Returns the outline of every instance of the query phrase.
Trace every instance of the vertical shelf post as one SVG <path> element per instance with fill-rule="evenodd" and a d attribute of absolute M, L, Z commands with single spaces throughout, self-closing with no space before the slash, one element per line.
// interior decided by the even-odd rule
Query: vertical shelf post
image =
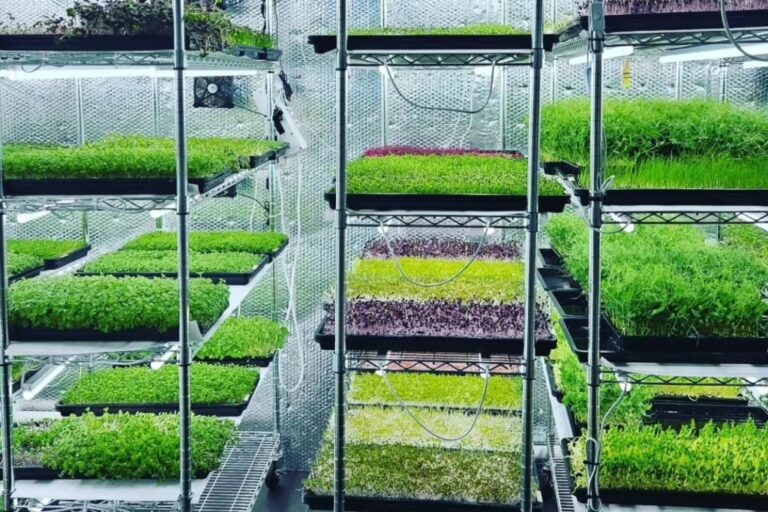
<path fill-rule="evenodd" d="M 184 14 L 184 0 L 174 0 L 173 5 L 174 39 L 174 66 L 176 102 L 176 174 L 177 184 L 176 199 L 178 254 L 179 312 L 179 376 L 180 446 L 180 492 L 179 503 L 181 512 L 192 512 L 191 432 L 190 367 L 191 363 L 189 323 L 190 319 L 189 306 L 189 259 L 188 234 L 189 210 L 187 154 L 185 99 L 185 78 L 186 60 Z"/>
<path fill-rule="evenodd" d="M 337 235 L 336 256 L 335 338 L 334 366 L 335 384 L 335 432 L 334 455 L 334 512 L 345 512 L 345 471 L 344 462 L 345 446 L 345 385 L 346 361 L 345 324 L 346 316 L 345 287 L 346 226 L 347 220 L 346 195 L 347 137 L 347 109 L 348 105 L 347 80 L 347 0 L 337 0 L 337 61 L 336 65 L 337 77 L 337 160 L 336 187 L 336 229 Z"/>
<path fill-rule="evenodd" d="M 525 287 L 524 361 L 523 398 L 523 439 L 521 512 L 528 512 L 532 511 L 533 477 L 533 428 L 535 371 L 536 315 L 536 278 L 535 274 L 537 242 L 539 227 L 539 206 L 538 202 L 539 186 L 542 70 L 544 58 L 543 37 L 543 0 L 535 0 L 532 36 L 532 56 L 530 76 L 528 163 L 527 217 L 525 267 L 526 276 Z"/>
<path fill-rule="evenodd" d="M 600 331 L 601 309 L 601 243 L 602 209 L 603 133 L 603 57 L 605 38 L 605 29 L 604 8 L 602 0 L 592 0 L 590 4 L 589 47 L 588 51 L 592 56 L 591 85 L 591 141 L 590 170 L 591 176 L 590 191 L 592 199 L 590 214 L 589 283 L 589 332 L 588 375 L 588 434 L 590 441 L 587 446 L 586 463 L 588 476 L 587 503 L 589 512 L 596 512 L 600 510 L 598 479 L 599 470 L 600 416 L 599 398 L 600 382 Z"/>
<path fill-rule="evenodd" d="M 5 196 L 3 182 L 2 149 L 0 144 L 0 202 L 0 255 L 0 377 L 2 381 L 0 385 L 0 402 L 2 429 L 2 458 L 3 480 L 2 495 L 4 503 L 3 512 L 13 512 L 12 497 L 15 482 L 13 468 L 12 415 L 11 360 L 6 351 L 9 345 L 8 312 L 8 294 L 7 247 L 6 218 L 5 205 L 3 200 Z"/>

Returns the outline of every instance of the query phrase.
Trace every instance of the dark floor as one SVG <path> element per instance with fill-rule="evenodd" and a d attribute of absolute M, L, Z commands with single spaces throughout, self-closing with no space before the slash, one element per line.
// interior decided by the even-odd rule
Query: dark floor
<path fill-rule="evenodd" d="M 258 499 L 254 508 L 254 512 L 307 512 L 308 510 L 302 502 L 302 482 L 306 477 L 308 473 L 300 472 L 290 472 L 281 476 L 279 485 L 275 490 L 270 490 L 265 487 L 262 491 Z"/>

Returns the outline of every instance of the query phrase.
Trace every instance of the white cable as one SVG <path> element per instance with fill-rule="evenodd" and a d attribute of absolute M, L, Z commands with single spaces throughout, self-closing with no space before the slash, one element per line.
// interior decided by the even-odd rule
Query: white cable
<path fill-rule="evenodd" d="M 301 387 L 305 378 L 306 362 L 303 346 L 303 340 L 299 333 L 295 280 L 296 276 L 296 271 L 301 250 L 301 238 L 302 234 L 301 219 L 301 194 L 303 178 L 303 160 L 300 156 L 297 160 L 297 183 L 296 214 L 297 234 L 293 245 L 294 255 L 293 262 L 289 271 L 289 265 L 285 265 L 283 269 L 284 277 L 288 290 L 289 300 L 284 322 L 293 324 L 294 333 L 297 337 L 297 352 L 300 369 L 300 374 L 296 383 L 291 387 L 286 386 L 283 379 L 283 358 L 279 358 L 280 371 L 279 376 L 279 386 L 288 393 L 293 393 Z M 280 204 L 284 205 L 283 183 L 278 172 L 276 183 L 280 197 Z M 281 225 L 284 229 L 287 225 L 283 207 L 280 211 Z"/>
<path fill-rule="evenodd" d="M 751 60 L 763 62 L 768 62 L 768 57 L 761 57 L 748 53 L 743 47 L 735 38 L 732 33 L 728 18 L 726 6 L 727 0 L 720 0 L 720 13 L 723 26 L 726 36 L 734 47 L 745 57 Z"/>
<path fill-rule="evenodd" d="M 484 387 L 480 402 L 476 409 L 475 415 L 471 424 L 467 431 L 456 437 L 449 437 L 438 434 L 428 427 L 415 416 L 411 409 L 402 399 L 387 377 L 387 372 L 380 366 L 381 374 L 390 392 L 398 402 L 401 408 L 412 418 L 415 423 L 431 436 L 446 442 L 457 442 L 461 441 L 467 437 L 474 431 L 483 409 L 489 387 L 490 375 L 488 368 L 485 369 L 484 379 L 485 379 Z"/>
<path fill-rule="evenodd" d="M 496 64 L 494 60 L 492 64 L 491 71 L 489 91 L 486 100 L 480 108 L 475 110 L 469 110 L 446 107 L 438 107 L 419 104 L 408 98 L 401 92 L 392 75 L 388 64 L 384 64 L 385 70 L 394 89 L 401 98 L 410 105 L 416 108 L 434 111 L 440 111 L 467 114 L 476 114 L 482 112 L 489 104 L 493 94 L 495 83 L 495 70 Z"/>
<path fill-rule="evenodd" d="M 478 244 L 477 248 L 471 258 L 463 268 L 458 273 L 451 277 L 440 282 L 434 283 L 422 283 L 418 282 L 409 276 L 403 269 L 399 260 L 391 246 L 388 238 L 386 234 L 386 230 L 384 225 L 380 220 L 380 225 L 379 232 L 384 240 L 387 248 L 388 254 L 395 264 L 396 268 L 405 281 L 413 285 L 425 288 L 434 288 L 446 285 L 456 280 L 467 271 L 476 260 L 480 253 L 487 238 L 488 231 L 490 230 L 490 220 L 486 224 L 481 241 Z"/>

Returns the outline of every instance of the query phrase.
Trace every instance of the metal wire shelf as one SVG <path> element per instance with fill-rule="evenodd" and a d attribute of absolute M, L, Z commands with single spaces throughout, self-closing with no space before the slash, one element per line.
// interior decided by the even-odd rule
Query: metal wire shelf
<path fill-rule="evenodd" d="M 30 51 L 0 51 L 0 64 L 7 66 L 12 65 L 25 66 L 25 79 L 34 78 L 34 72 L 43 67 L 48 66 L 60 68 L 69 66 L 110 67 L 120 66 L 148 68 L 147 73 L 151 75 L 156 67 L 172 68 L 173 64 L 173 51 L 130 51 L 96 52 Z M 198 51 L 186 51 L 188 66 L 187 70 L 191 72 L 203 72 L 208 71 L 223 72 L 230 71 L 234 73 L 244 70 L 270 70 L 274 63 L 269 61 L 237 56 L 221 52 L 211 52 L 206 55 Z"/>
<path fill-rule="evenodd" d="M 505 229 L 520 229 L 526 227 L 524 222 L 527 218 L 527 214 L 523 212 L 496 212 L 492 213 L 474 212 L 453 213 L 449 212 L 392 212 L 382 213 L 348 210 L 348 221 L 347 226 L 354 227 L 405 227 L 428 228 L 485 228 L 489 227 Z"/>
<path fill-rule="evenodd" d="M 642 206 L 630 207 L 611 207 L 605 206 L 603 210 L 603 223 L 611 225 L 632 224 L 660 225 L 681 224 L 715 225 L 726 224 L 759 224 L 768 222 L 768 207 L 737 207 L 716 209 L 716 207 L 702 207 L 698 210 L 694 207 L 681 207 L 677 209 L 672 207 L 655 209 L 651 207 Z"/>
<path fill-rule="evenodd" d="M 179 509 L 176 504 L 165 502 L 134 502 L 118 501 L 112 502 L 101 500 L 59 500 L 47 503 L 50 500 L 24 499 L 20 499 L 14 509 L 17 512 L 131 512 L 174 512 Z"/>
<path fill-rule="evenodd" d="M 370 51 L 360 52 L 349 52 L 349 66 L 356 67 L 373 67 L 382 66 L 405 67 L 433 67 L 500 66 L 526 66 L 531 64 L 531 50 L 511 50 L 507 52 L 468 52 L 464 53 L 456 52 L 445 53 L 437 52 L 424 52 L 414 51 L 405 53 L 375 52 Z"/>
<path fill-rule="evenodd" d="M 348 371 L 365 372 L 388 371 L 408 373 L 442 373 L 456 375 L 482 375 L 486 373 L 500 375 L 523 375 L 525 361 L 520 357 L 505 355 L 493 355 L 489 357 L 484 357 L 479 354 L 394 352 L 381 353 L 365 351 L 348 351 L 347 356 L 347 367 Z"/>

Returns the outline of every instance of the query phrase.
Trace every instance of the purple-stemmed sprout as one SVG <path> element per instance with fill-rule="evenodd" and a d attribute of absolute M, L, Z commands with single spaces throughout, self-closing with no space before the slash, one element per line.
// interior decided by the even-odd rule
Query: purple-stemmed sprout
<path fill-rule="evenodd" d="M 347 333 L 351 335 L 406 337 L 428 336 L 452 338 L 501 339 L 519 339 L 523 337 L 524 319 L 524 305 L 520 303 L 494 304 L 486 303 L 464 303 L 456 301 L 436 301 L 420 302 L 407 300 L 397 301 L 367 300 L 352 300 L 347 303 Z M 553 337 L 550 327 L 550 318 L 544 309 L 537 305 L 536 320 L 536 338 L 541 339 L 549 339 Z M 328 316 L 322 330 L 323 334 L 334 334 L 334 309 L 332 304 L 326 303 L 325 308 Z"/>
<path fill-rule="evenodd" d="M 648 14 L 657 13 L 715 12 L 720 11 L 720 0 L 604 0 L 606 15 Z M 768 9 L 768 0 L 740 0 L 736 2 L 728 2 L 728 11 L 761 10 Z M 579 5 L 582 16 L 587 14 L 588 2 L 582 0 Z"/>
<path fill-rule="evenodd" d="M 364 157 L 405 156 L 481 156 L 511 158 L 512 159 L 523 158 L 522 154 L 515 152 L 503 152 L 488 150 L 465 149 L 459 148 L 422 148 L 411 146 L 386 146 L 384 147 L 369 149 L 364 153 Z"/>
<path fill-rule="evenodd" d="M 390 251 L 385 240 L 380 238 L 368 241 L 363 249 L 363 258 L 389 258 L 393 254 L 397 257 L 437 258 L 456 259 L 462 259 L 471 258 L 477 250 L 479 242 L 472 242 L 454 238 L 397 238 L 389 241 Z M 478 258 L 494 260 L 519 260 L 521 256 L 520 246 L 515 243 L 493 243 L 485 242 L 478 254 Z"/>

